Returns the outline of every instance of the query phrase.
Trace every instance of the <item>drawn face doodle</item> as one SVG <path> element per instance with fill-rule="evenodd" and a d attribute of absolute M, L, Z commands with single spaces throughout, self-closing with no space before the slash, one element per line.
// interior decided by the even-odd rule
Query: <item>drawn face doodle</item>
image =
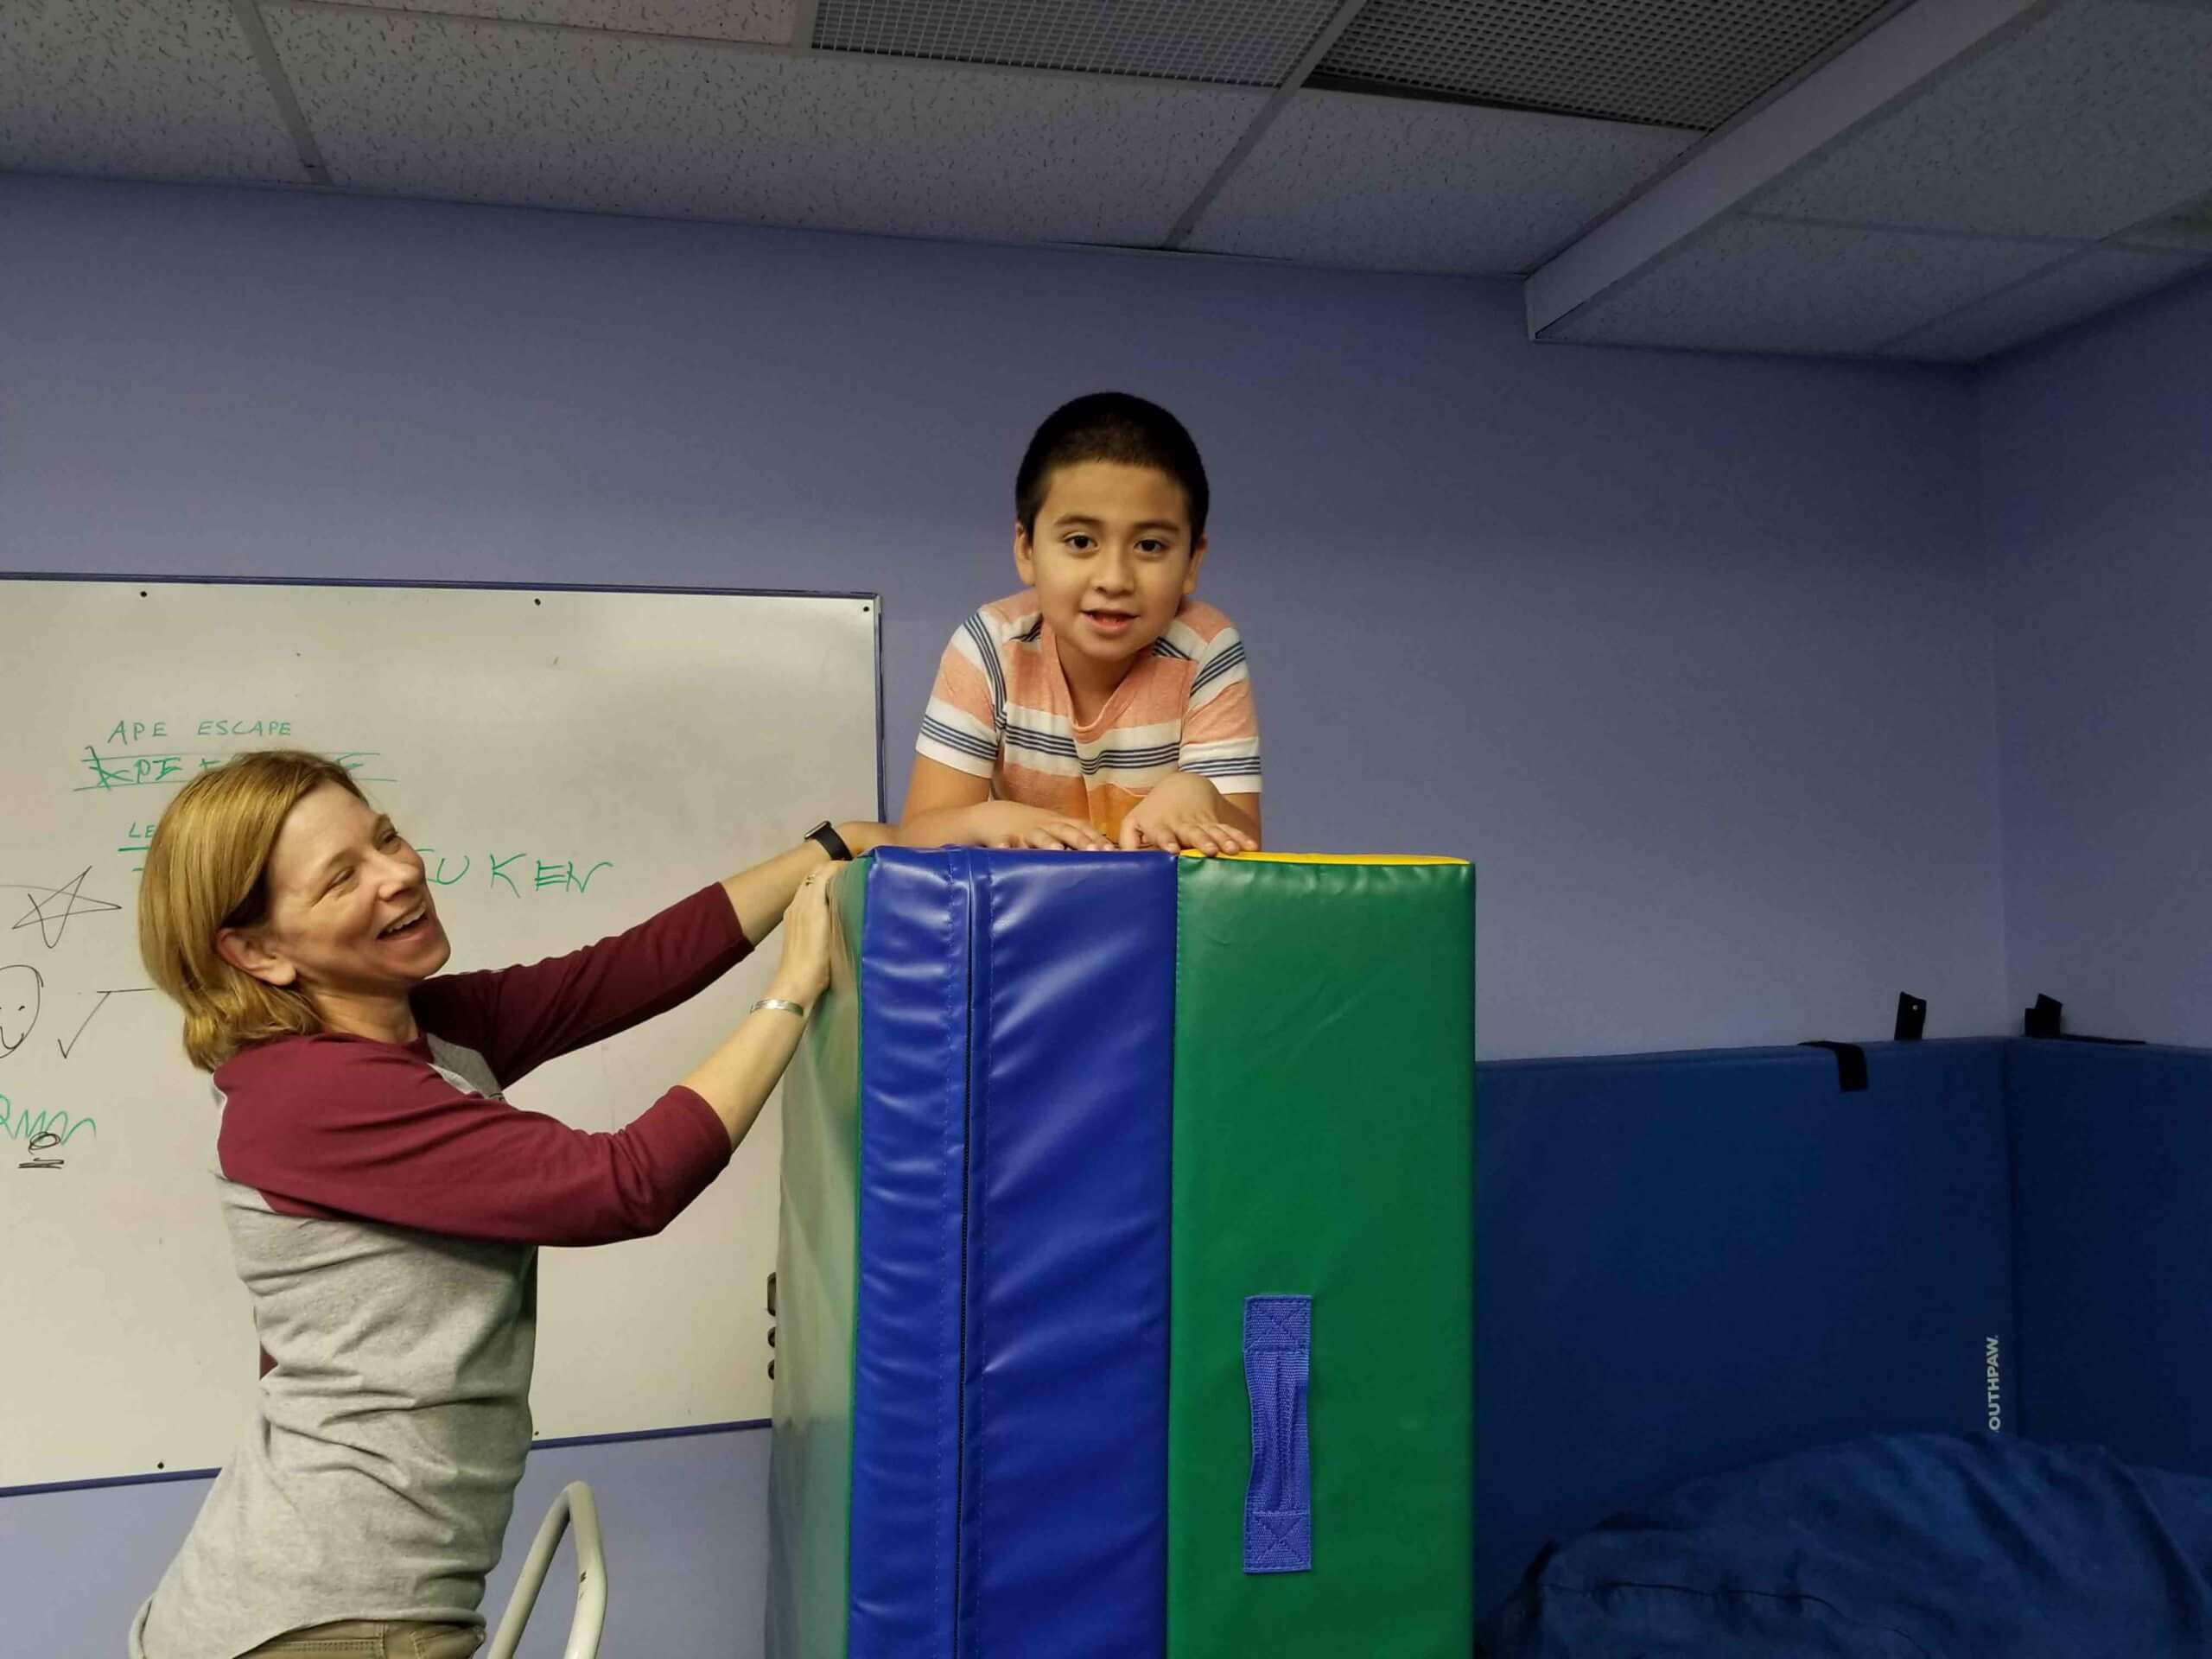
<path fill-rule="evenodd" d="M 38 1018 L 42 995 L 42 977 L 36 969 L 25 964 L 0 966 L 0 1058 L 12 1053 L 29 1036 Z"/>

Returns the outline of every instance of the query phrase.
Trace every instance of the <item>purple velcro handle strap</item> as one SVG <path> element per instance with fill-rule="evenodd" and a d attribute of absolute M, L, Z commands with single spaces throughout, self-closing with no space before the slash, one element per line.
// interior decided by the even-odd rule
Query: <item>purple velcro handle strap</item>
<path fill-rule="evenodd" d="M 1305 1295 L 1249 1296 L 1244 1308 L 1243 1357 L 1250 1412 L 1251 1460 L 1244 1512 L 1244 1572 L 1249 1574 L 1312 1571 L 1311 1488 L 1307 1403 L 1313 1299 Z"/>

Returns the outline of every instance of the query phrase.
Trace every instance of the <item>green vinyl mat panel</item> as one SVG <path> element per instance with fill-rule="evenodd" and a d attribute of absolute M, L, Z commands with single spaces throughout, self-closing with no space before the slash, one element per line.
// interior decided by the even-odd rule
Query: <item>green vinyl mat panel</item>
<path fill-rule="evenodd" d="M 784 1080 L 773 1408 L 774 1445 L 770 1482 L 770 1523 L 777 1571 L 771 1574 L 766 1618 L 766 1659 L 842 1659 L 846 1652 L 854 1351 L 857 1290 L 857 1223 L 861 1083 L 860 967 L 869 865 L 864 859 L 840 872 L 833 883 L 832 975 Z"/>
<path fill-rule="evenodd" d="M 1167 1545 L 1167 1659 L 1432 1659 L 1471 1650 L 1471 1192 L 1473 869 L 1463 864 L 1188 859 L 1179 868 L 1175 1039 Z M 1247 1519 L 1257 1467 L 1259 1523 Z"/>

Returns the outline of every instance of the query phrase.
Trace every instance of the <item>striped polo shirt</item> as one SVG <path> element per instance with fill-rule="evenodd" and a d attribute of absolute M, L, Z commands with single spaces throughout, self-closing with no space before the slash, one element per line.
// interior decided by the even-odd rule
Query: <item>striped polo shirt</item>
<path fill-rule="evenodd" d="M 1209 778 L 1224 794 L 1257 794 L 1262 789 L 1259 739 L 1245 648 L 1230 619 L 1209 605 L 1186 597 L 1161 637 L 1136 659 L 1093 721 L 1078 723 L 1054 637 L 1033 589 L 979 608 L 956 631 L 944 654 L 916 745 L 917 753 L 970 775 L 991 779 L 995 797 L 1054 810 L 1117 836 L 1123 817 L 1155 786 L 1178 769 Z"/>

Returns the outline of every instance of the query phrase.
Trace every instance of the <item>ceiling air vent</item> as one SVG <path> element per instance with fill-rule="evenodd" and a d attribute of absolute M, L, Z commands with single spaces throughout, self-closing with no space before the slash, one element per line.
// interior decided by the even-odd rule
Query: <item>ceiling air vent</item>
<path fill-rule="evenodd" d="M 1309 85 L 1475 102 L 1707 130 L 1833 50 L 1894 3 L 1894 0 L 1370 0 L 1323 60 Z"/>
<path fill-rule="evenodd" d="M 1281 85 L 1338 8 L 1334 0 L 820 0 L 810 43 L 817 49 L 954 61 L 1256 86 Z"/>

